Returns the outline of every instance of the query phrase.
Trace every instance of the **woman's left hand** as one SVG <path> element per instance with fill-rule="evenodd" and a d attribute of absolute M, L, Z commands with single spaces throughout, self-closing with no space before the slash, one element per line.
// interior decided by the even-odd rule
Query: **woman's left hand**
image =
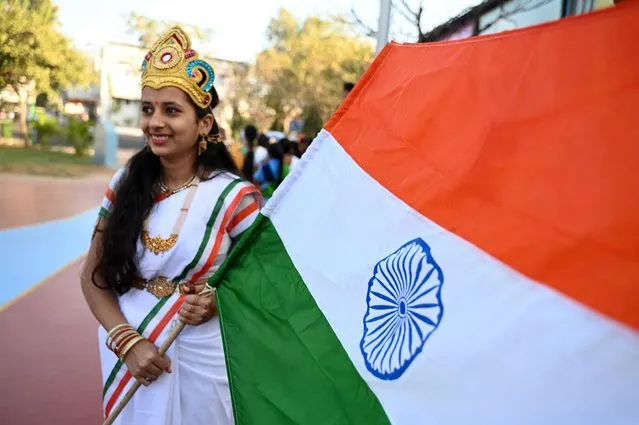
<path fill-rule="evenodd" d="M 186 296 L 185 300 L 179 313 L 180 320 L 186 324 L 196 326 L 208 321 L 217 314 L 215 293 L 208 296 L 190 295 Z"/>

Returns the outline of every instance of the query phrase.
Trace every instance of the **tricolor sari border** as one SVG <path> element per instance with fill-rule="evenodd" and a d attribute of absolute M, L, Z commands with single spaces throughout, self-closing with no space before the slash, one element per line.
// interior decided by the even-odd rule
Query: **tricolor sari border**
<path fill-rule="evenodd" d="M 258 192 L 254 186 L 248 186 L 241 189 L 234 195 L 233 199 L 224 211 L 215 239 L 213 247 L 205 264 L 191 277 L 190 281 L 196 281 L 209 270 L 218 254 L 224 234 L 239 203 L 245 195 Z M 229 183 L 220 196 L 207 222 L 207 229 L 194 259 L 186 266 L 181 274 L 174 280 L 178 281 L 184 279 L 200 260 L 210 241 L 213 226 L 217 222 L 226 200 L 233 191 L 242 180 L 237 179 Z M 179 307 L 177 303 L 181 306 L 185 297 L 180 297 L 163 318 L 147 339 L 151 342 L 154 342 L 167 324 L 171 316 L 177 314 Z M 127 371 L 118 383 L 116 388 L 107 401 L 105 409 L 105 416 L 108 416 L 115 402 L 131 378 L 131 374 Z M 143 321 L 138 329 L 140 335 L 144 332 L 150 323 L 162 309 L 171 296 L 161 299 Z M 105 398 L 109 390 L 113 386 L 117 376 L 123 365 L 122 361 L 118 360 L 112 370 L 104 386 L 103 393 L 103 398 Z"/>

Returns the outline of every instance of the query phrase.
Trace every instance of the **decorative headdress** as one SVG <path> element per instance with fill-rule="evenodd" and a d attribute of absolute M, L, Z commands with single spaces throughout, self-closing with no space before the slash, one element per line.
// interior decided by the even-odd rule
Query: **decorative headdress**
<path fill-rule="evenodd" d="M 198 53 L 191 49 L 191 40 L 184 30 L 176 25 L 166 30 L 154 44 L 151 49 L 146 55 L 142 64 L 142 87 L 146 86 L 156 89 L 170 86 L 179 88 L 189 95 L 193 102 L 202 108 L 207 108 L 213 99 L 209 92 L 213 85 L 215 74 L 210 64 L 198 58 Z"/>

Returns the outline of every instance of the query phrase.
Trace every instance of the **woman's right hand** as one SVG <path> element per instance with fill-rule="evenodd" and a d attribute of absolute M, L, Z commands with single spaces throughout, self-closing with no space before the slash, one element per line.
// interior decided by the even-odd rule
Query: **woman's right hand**
<path fill-rule="evenodd" d="M 148 386 L 153 382 L 165 371 L 171 374 L 171 360 L 165 355 L 161 355 L 157 347 L 152 343 L 145 339 L 135 344 L 125 355 L 124 362 L 132 376 L 144 386 Z"/>

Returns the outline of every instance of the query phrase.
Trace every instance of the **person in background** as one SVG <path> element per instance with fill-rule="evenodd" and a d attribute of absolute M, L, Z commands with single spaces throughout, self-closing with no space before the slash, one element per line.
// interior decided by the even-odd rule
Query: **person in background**
<path fill-rule="evenodd" d="M 281 147 L 280 149 L 283 153 L 282 166 L 282 181 L 286 178 L 295 167 L 299 161 L 301 156 L 299 152 L 299 148 L 298 143 L 292 141 L 286 138 L 281 139 L 279 143 Z"/>
<path fill-rule="evenodd" d="M 350 82 L 344 82 L 343 87 L 342 101 L 343 100 L 344 100 L 353 89 L 355 85 L 354 83 Z"/>
<path fill-rule="evenodd" d="M 269 159 L 268 148 L 270 144 L 269 138 L 265 134 L 261 133 L 257 139 L 257 145 L 255 149 L 254 162 L 254 168 L 257 169 L 266 163 Z"/>
<path fill-rule="evenodd" d="M 248 180 L 252 180 L 255 169 L 255 146 L 258 134 L 256 127 L 252 125 L 248 125 L 244 130 L 243 134 L 246 150 L 243 163 L 242 169 L 242 173 L 244 177 Z"/>
<path fill-rule="evenodd" d="M 298 150 L 299 154 L 300 152 L 300 157 L 303 156 L 306 151 L 311 144 L 313 140 L 311 137 L 303 137 L 299 143 Z"/>
<path fill-rule="evenodd" d="M 283 139 L 279 142 L 282 143 L 282 151 L 284 152 L 284 156 L 282 162 L 283 166 L 282 175 L 282 180 L 284 180 L 293 170 L 299 161 L 301 156 L 299 146 L 297 143 L 287 139 Z"/>
<path fill-rule="evenodd" d="M 268 153 L 268 160 L 260 166 L 255 172 L 253 180 L 261 189 L 265 201 L 270 198 L 283 179 L 283 155 L 282 146 L 280 143 L 269 144 L 267 149 Z"/>

